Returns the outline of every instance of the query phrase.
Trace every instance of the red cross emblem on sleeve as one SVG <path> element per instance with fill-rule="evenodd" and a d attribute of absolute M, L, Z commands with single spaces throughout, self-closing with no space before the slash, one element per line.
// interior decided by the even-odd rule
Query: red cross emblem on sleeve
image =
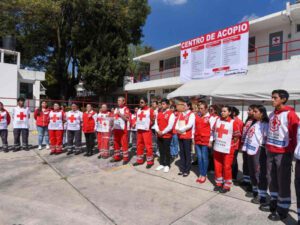
<path fill-rule="evenodd" d="M 228 130 L 225 129 L 225 125 L 223 124 L 222 123 L 220 127 L 216 129 L 216 131 L 218 134 L 218 138 L 222 138 L 224 136 L 222 135 L 227 135 L 228 134 Z"/>
<path fill-rule="evenodd" d="M 50 118 L 55 124 L 58 119 L 59 119 L 55 113 L 53 116 L 53 117 Z"/>
<path fill-rule="evenodd" d="M 183 57 L 185 60 L 188 56 L 189 55 L 187 51 L 185 51 L 183 55 Z"/>
<path fill-rule="evenodd" d="M 67 119 L 72 123 L 76 120 L 76 119 L 73 114 Z"/>
<path fill-rule="evenodd" d="M 144 113 L 144 112 L 143 110 L 138 116 L 139 120 L 142 121 L 144 117 L 145 119 L 146 115 Z"/>
<path fill-rule="evenodd" d="M 17 115 L 18 119 L 19 117 L 21 121 L 22 120 L 23 121 L 25 117 L 26 119 L 26 115 L 22 112 L 21 111 L 19 115 Z"/>

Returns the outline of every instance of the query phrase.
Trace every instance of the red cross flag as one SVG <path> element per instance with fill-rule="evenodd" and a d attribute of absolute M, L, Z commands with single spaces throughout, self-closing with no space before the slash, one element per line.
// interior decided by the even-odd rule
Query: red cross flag
<path fill-rule="evenodd" d="M 272 45 L 277 45 L 281 43 L 281 37 L 279 36 L 275 36 L 277 37 L 272 37 Z"/>

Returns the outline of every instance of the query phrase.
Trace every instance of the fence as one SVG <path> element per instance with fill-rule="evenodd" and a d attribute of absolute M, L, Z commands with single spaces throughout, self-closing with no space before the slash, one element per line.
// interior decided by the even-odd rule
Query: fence
<path fill-rule="evenodd" d="M 280 60 L 285 60 L 289 59 L 293 56 L 298 55 L 300 55 L 300 39 L 294 39 L 296 40 L 285 41 L 287 42 L 282 42 L 271 46 L 281 46 L 282 44 L 282 50 L 280 51 L 269 52 L 270 45 L 259 46 L 257 47 L 254 46 L 249 48 L 248 59 L 248 64 L 251 65 L 262 63 L 265 63 L 270 61 L 270 56 L 275 55 L 281 55 L 282 59 Z M 134 81 L 135 83 L 153 80 L 161 79 L 171 77 L 176 77 L 180 75 L 180 68 L 174 66 L 174 68 L 164 71 L 154 70 L 150 70 L 146 72 L 137 74 L 133 74 L 130 76 L 134 77 Z"/>

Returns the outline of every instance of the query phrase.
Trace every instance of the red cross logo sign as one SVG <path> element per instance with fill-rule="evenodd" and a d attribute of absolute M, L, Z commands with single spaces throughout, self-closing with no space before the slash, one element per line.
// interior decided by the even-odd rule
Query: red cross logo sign
<path fill-rule="evenodd" d="M 273 131 L 278 131 L 279 129 L 279 125 L 280 127 L 281 123 L 277 116 L 275 116 L 271 119 L 270 123 L 270 127 L 271 131 L 275 132 Z"/>
<path fill-rule="evenodd" d="M 189 55 L 187 51 L 185 51 L 183 55 L 183 58 L 186 59 L 187 59 L 188 55 Z"/>
<path fill-rule="evenodd" d="M 277 45 L 281 43 L 281 39 L 280 36 L 275 36 L 277 37 L 273 37 L 272 40 L 272 45 Z"/>
<path fill-rule="evenodd" d="M 59 119 L 55 113 L 53 116 L 53 117 L 50 118 L 55 124 L 58 119 Z"/>
<path fill-rule="evenodd" d="M 227 135 L 228 134 L 228 130 L 225 129 L 225 125 L 223 124 L 222 123 L 220 127 L 216 129 L 216 131 L 218 134 L 218 138 L 222 138 L 224 136 L 222 135 Z"/>
<path fill-rule="evenodd" d="M 73 114 L 67 119 L 72 123 L 74 123 L 74 122 L 76 119 Z"/>
<path fill-rule="evenodd" d="M 23 121 L 25 117 L 26 119 L 26 116 L 22 111 L 18 116 L 17 114 L 18 119 L 19 117 L 21 121 L 22 120 Z"/>
<path fill-rule="evenodd" d="M 144 117 L 145 119 L 146 115 L 144 113 L 144 112 L 143 110 L 138 116 L 139 120 L 142 121 Z"/>

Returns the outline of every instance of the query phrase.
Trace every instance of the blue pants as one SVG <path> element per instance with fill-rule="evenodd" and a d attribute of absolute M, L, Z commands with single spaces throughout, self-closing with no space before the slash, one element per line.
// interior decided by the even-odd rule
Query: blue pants
<path fill-rule="evenodd" d="M 178 138 L 177 134 L 173 134 L 170 146 L 171 156 L 173 156 L 173 157 L 178 155 L 178 149 L 179 147 Z"/>
<path fill-rule="evenodd" d="M 197 153 L 199 169 L 199 174 L 202 176 L 206 176 L 207 174 L 208 165 L 209 161 L 208 156 L 208 146 L 200 145 L 195 145 L 195 148 Z"/>
<path fill-rule="evenodd" d="M 44 138 L 45 140 L 45 142 L 48 146 L 49 144 L 49 138 L 48 131 L 48 127 L 37 126 L 38 136 L 38 145 L 42 145 Z"/>

